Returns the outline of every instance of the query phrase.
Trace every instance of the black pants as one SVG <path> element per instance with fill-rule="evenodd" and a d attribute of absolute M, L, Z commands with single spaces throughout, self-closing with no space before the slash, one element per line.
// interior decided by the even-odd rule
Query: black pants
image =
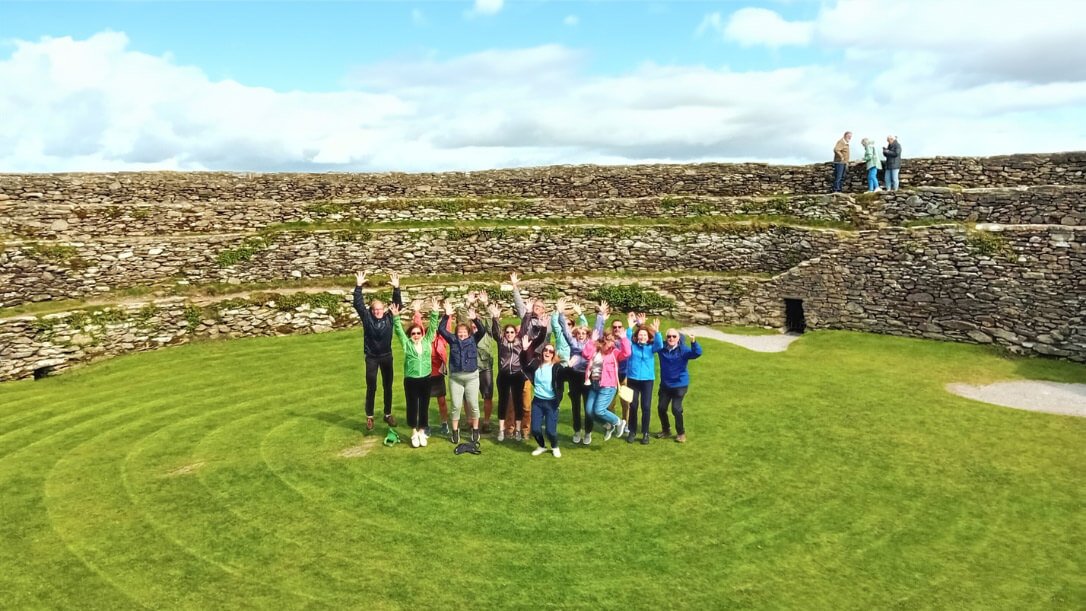
<path fill-rule="evenodd" d="M 636 380 L 628 377 L 627 384 L 633 391 L 633 397 L 630 406 L 628 418 L 628 430 L 631 432 L 637 432 L 637 417 L 639 406 L 641 410 L 641 434 L 647 434 L 649 430 L 651 402 L 651 395 L 654 385 L 654 380 Z"/>
<path fill-rule="evenodd" d="M 587 412 L 587 407 L 585 403 L 587 388 L 584 384 L 585 372 L 567 368 L 563 382 L 568 384 L 568 394 L 571 400 L 572 416 L 572 427 L 574 431 L 582 431 L 582 413 L 585 432 L 589 433 L 593 432 L 594 421 Z"/>
<path fill-rule="evenodd" d="M 404 387 L 407 404 L 407 417 L 408 425 L 413 429 L 425 429 L 428 425 L 428 415 L 430 396 L 430 376 L 419 378 L 404 377 Z"/>
<path fill-rule="evenodd" d="M 365 411 L 367 418 L 374 415 L 375 400 L 377 388 L 376 383 L 379 370 L 382 380 L 384 415 L 390 415 L 392 411 L 393 361 L 392 353 L 384 356 L 376 357 L 366 356 L 365 360 L 366 368 L 366 388 Z"/>
<path fill-rule="evenodd" d="M 675 418 L 677 434 L 684 434 L 685 432 L 683 421 L 683 399 L 689 387 L 671 388 L 661 385 L 658 396 L 658 413 L 662 426 L 662 430 L 666 432 L 670 432 L 670 425 L 667 412 L 668 405 L 671 404 L 671 411 Z"/>
<path fill-rule="evenodd" d="M 503 371 L 499 371 L 497 382 L 498 383 L 499 409 L 499 420 L 504 420 L 506 411 L 507 402 L 511 395 L 513 403 L 515 415 L 515 421 L 522 421 L 524 416 L 524 402 L 523 397 L 526 378 L 522 372 L 510 373 Z"/>

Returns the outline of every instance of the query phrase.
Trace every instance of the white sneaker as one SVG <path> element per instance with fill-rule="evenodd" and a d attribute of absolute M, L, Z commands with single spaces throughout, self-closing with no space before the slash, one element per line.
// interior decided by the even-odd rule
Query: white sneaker
<path fill-rule="evenodd" d="M 584 435 L 582 442 L 585 445 L 591 445 L 592 441 L 592 434 L 593 433 L 589 432 Z"/>
<path fill-rule="evenodd" d="M 562 457 L 561 456 L 560 448 L 556 447 L 552 449 L 552 453 L 554 457 L 558 458 Z"/>
<path fill-rule="evenodd" d="M 542 446 L 540 446 L 531 452 L 532 457 L 533 456 L 539 456 L 546 452 L 548 452 L 547 451 L 546 447 Z"/>
<path fill-rule="evenodd" d="M 618 425 L 614 426 L 609 426 L 605 432 L 604 441 L 607 441 L 611 439 Z"/>
<path fill-rule="evenodd" d="M 499 429 L 498 433 L 497 434 L 497 441 L 500 442 L 504 441 L 505 438 L 504 429 Z"/>
<path fill-rule="evenodd" d="M 420 433 L 419 436 L 419 442 L 422 447 L 426 447 L 428 443 L 428 436 L 424 433 Z"/>
<path fill-rule="evenodd" d="M 620 420 L 619 424 L 617 425 L 617 429 L 616 433 L 618 437 L 622 437 L 625 432 L 626 432 L 627 422 L 626 420 Z"/>
<path fill-rule="evenodd" d="M 415 430 L 412 434 L 411 441 L 411 445 L 414 449 L 420 447 L 420 435 L 419 431 Z"/>
<path fill-rule="evenodd" d="M 572 439 L 572 443 L 576 444 L 580 443 L 582 438 L 582 434 L 580 430 L 578 430 L 573 434 Z"/>

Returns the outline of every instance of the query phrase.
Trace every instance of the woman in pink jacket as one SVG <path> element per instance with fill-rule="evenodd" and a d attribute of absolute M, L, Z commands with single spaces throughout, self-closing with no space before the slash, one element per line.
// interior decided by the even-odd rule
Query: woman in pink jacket
<path fill-rule="evenodd" d="M 591 417 L 606 424 L 605 441 L 610 439 L 614 433 L 621 437 L 625 429 L 626 421 L 619 418 L 608 409 L 617 392 L 619 384 L 618 364 L 628 358 L 631 353 L 631 342 L 624 336 L 619 338 L 618 346 L 613 336 L 606 336 L 601 339 L 598 331 L 593 331 L 590 342 L 583 348 L 583 356 L 589 361 L 585 374 L 585 383 L 589 388 L 585 408 Z"/>

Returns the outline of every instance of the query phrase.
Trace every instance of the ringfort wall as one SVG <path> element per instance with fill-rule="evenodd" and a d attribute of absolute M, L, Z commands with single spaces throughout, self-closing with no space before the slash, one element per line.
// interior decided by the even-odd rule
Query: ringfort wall
<path fill-rule="evenodd" d="M 0 175 L 0 380 L 19 379 L 114 355 L 207 338 L 319 332 L 358 325 L 349 301 L 350 274 L 359 269 L 400 272 L 408 298 L 458 293 L 485 285 L 498 290 L 498 274 L 520 271 L 526 292 L 548 298 L 562 293 L 586 300 L 606 286 L 637 284 L 673 301 L 672 316 L 693 321 L 785 327 L 786 300 L 801 304 L 807 328 L 848 329 L 945 340 L 997 344 L 1014 352 L 1086 360 L 1086 152 L 1061 154 L 907 160 L 902 171 L 902 192 L 863 194 L 861 168 L 851 169 L 846 194 L 829 194 L 830 165 L 788 166 L 749 164 L 570 166 L 437 174 L 302 174 L 152 173 Z M 388 286 L 366 287 L 369 294 L 384 295 Z"/>

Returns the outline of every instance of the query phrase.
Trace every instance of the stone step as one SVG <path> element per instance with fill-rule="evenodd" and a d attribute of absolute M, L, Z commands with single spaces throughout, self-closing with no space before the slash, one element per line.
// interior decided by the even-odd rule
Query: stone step
<path fill-rule="evenodd" d="M 0 231 L 18 239 L 89 239 L 111 235 L 146 235 L 215 234 L 265 231 L 285 227 L 314 229 L 347 224 L 378 229 L 385 225 L 466 224 L 599 223 L 624 224 L 630 221 L 660 220 L 733 219 L 776 217 L 795 223 L 871 226 L 904 224 L 940 220 L 971 222 L 1078 224 L 1086 222 L 1086 185 L 967 189 L 952 187 L 928 187 L 891 192 L 842 194 L 750 196 L 744 197 L 686 196 L 585 199 L 496 199 L 474 198 L 439 199 L 393 198 L 316 201 L 244 201 L 144 203 L 128 205 L 51 203 L 28 200 L 0 202 Z"/>

